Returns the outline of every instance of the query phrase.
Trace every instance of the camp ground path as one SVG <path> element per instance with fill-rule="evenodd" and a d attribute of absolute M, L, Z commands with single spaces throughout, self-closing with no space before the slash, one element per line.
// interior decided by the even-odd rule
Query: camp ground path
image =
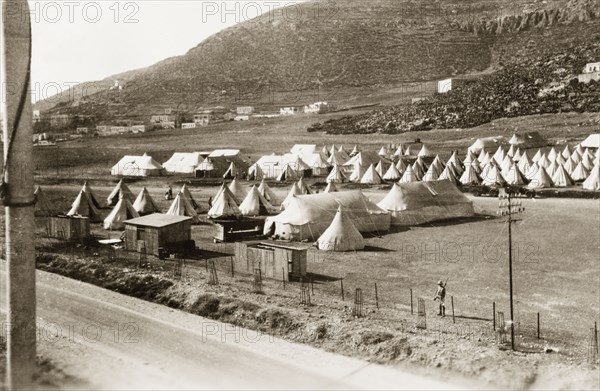
<path fill-rule="evenodd" d="M 269 336 L 207 319 L 122 295 L 60 276 L 37 271 L 38 338 L 38 353 L 49 359 L 66 373 L 76 375 L 78 380 L 64 385 L 65 389 L 269 389 L 401 389 L 425 390 L 446 389 L 464 389 L 470 385 L 461 380 L 448 382 L 404 373 L 397 370 L 291 343 Z M 6 275 L 3 270 L 0 274 L 0 283 L 4 286 Z M 2 271 L 6 264 L 1 261 Z M 5 316 L 4 303 L 1 309 Z"/>

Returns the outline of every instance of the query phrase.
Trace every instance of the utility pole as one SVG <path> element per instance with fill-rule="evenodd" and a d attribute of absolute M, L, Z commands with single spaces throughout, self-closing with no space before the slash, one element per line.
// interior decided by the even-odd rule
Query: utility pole
<path fill-rule="evenodd" d="M 508 241 L 509 273 L 509 284 L 510 306 L 511 345 L 511 349 L 515 351 L 514 332 L 514 315 L 513 292 L 512 252 L 512 223 L 516 221 L 516 220 L 512 218 L 513 214 L 523 213 L 524 209 L 520 201 L 515 201 L 511 199 L 512 189 L 508 186 L 500 190 L 499 199 L 499 209 L 498 213 L 502 216 L 508 216 L 507 222 L 508 224 Z"/>
<path fill-rule="evenodd" d="M 35 277 L 33 168 L 32 113 L 30 90 L 31 31 L 29 6 L 27 0 L 3 0 L 2 5 L 3 24 L 2 39 L 3 43 L 2 56 L 4 60 L 2 72 L 2 84 L 8 87 L 3 89 L 2 102 L 5 119 L 3 127 L 4 143 L 4 162 L 0 190 L 0 199 L 5 208 L 7 280 L 7 386 L 9 391 L 33 389 L 33 378 L 36 356 L 36 312 Z"/>

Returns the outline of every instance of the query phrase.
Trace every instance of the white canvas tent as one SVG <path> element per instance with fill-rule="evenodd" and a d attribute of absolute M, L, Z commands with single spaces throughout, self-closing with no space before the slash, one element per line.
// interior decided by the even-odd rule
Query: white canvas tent
<path fill-rule="evenodd" d="M 248 172 L 248 179 L 251 180 L 263 180 L 264 178 L 264 174 L 262 169 L 261 166 L 256 163 L 255 163 L 249 167 Z"/>
<path fill-rule="evenodd" d="M 507 184 L 516 186 L 520 185 L 524 185 L 526 183 L 526 179 L 518 167 L 516 163 L 512 162 L 511 166 L 509 169 L 502 171 L 502 175 L 505 180 Z"/>
<path fill-rule="evenodd" d="M 268 217 L 265 222 L 264 233 L 281 239 L 298 241 L 307 240 L 315 241 L 330 225 L 340 205 L 349 213 L 349 217 L 361 233 L 370 232 L 382 233 L 388 230 L 390 226 L 390 214 L 373 203 L 359 191 L 342 191 L 344 192 L 321 193 L 317 194 L 293 196 L 283 212 L 276 216 Z"/>
<path fill-rule="evenodd" d="M 552 183 L 553 181 L 555 187 L 564 187 L 573 186 L 574 184 L 573 180 L 571 178 L 566 170 L 563 165 L 558 165 L 553 175 L 552 176 Z"/>
<path fill-rule="evenodd" d="M 407 183 L 416 182 L 420 180 L 414 172 L 412 166 L 408 165 L 401 178 L 399 182 L 400 183 Z"/>
<path fill-rule="evenodd" d="M 596 164 L 592 169 L 588 177 L 583 183 L 583 189 L 592 190 L 600 190 L 600 164 Z"/>
<path fill-rule="evenodd" d="M 458 156 L 456 151 L 454 151 L 450 158 L 448 160 L 446 164 L 446 165 L 453 164 L 455 168 L 457 174 L 462 174 L 462 169 L 463 163 L 459 157 Z"/>
<path fill-rule="evenodd" d="M 527 153 L 527 151 L 525 151 L 522 155 L 518 162 L 518 166 L 520 170 L 521 169 L 522 172 L 525 172 L 527 167 L 531 166 L 533 163 L 533 162 L 529 157 Z"/>
<path fill-rule="evenodd" d="M 293 183 L 286 197 L 281 204 L 281 210 L 284 210 L 287 206 L 292 200 L 294 196 L 301 195 L 302 195 L 301 190 L 298 188 L 297 183 Z"/>
<path fill-rule="evenodd" d="M 233 179 L 236 176 L 241 177 L 243 173 L 247 171 L 249 166 L 247 162 L 242 157 L 240 150 L 236 149 L 217 149 L 207 154 L 202 152 L 202 156 L 206 155 L 206 158 L 196 167 L 195 174 L 196 177 Z"/>
<path fill-rule="evenodd" d="M 301 177 L 298 181 L 297 184 L 298 189 L 300 190 L 301 194 L 311 194 L 311 192 L 307 185 L 305 184 L 304 180 L 305 179 Z"/>
<path fill-rule="evenodd" d="M 294 180 L 298 179 L 298 175 L 296 171 L 288 164 L 286 163 L 277 178 L 277 181 L 282 182 L 287 181 Z"/>
<path fill-rule="evenodd" d="M 460 183 L 453 163 L 451 163 L 447 165 L 446 166 L 438 178 L 438 180 L 446 180 L 456 185 Z"/>
<path fill-rule="evenodd" d="M 481 183 L 481 181 L 478 174 L 475 169 L 472 165 L 466 165 L 465 169 L 459 180 L 463 185 L 477 185 Z"/>
<path fill-rule="evenodd" d="M 412 166 L 413 172 L 420 181 L 425 174 L 427 170 L 427 168 L 422 158 L 418 157 L 415 161 Z"/>
<path fill-rule="evenodd" d="M 103 227 L 107 230 L 119 230 L 124 229 L 124 221 L 134 218 L 141 217 L 138 213 L 134 208 L 130 201 L 128 197 L 121 196 L 119 200 L 113 209 L 110 213 L 104 220 Z"/>
<path fill-rule="evenodd" d="M 82 191 L 88 195 L 89 200 L 93 203 L 96 208 L 100 208 L 100 203 L 98 197 L 96 196 L 94 191 L 89 184 L 88 181 L 84 181 L 84 183 L 81 190 Z"/>
<path fill-rule="evenodd" d="M 192 207 L 195 210 L 199 209 L 200 205 L 193 197 L 191 193 L 186 184 L 183 184 L 181 189 L 180 192 Z"/>
<path fill-rule="evenodd" d="M 254 185 L 249 192 L 241 204 L 240 203 L 239 209 L 244 216 L 252 216 L 267 215 L 273 212 L 274 208 L 262 195 Z"/>
<path fill-rule="evenodd" d="M 321 153 L 316 153 L 306 158 L 306 160 L 312 169 L 312 176 L 324 176 L 328 174 L 328 170 L 332 165 L 327 162 L 327 158 Z"/>
<path fill-rule="evenodd" d="M 444 220 L 463 217 L 475 216 L 473 204 L 456 186 L 448 181 L 441 181 L 394 184 L 390 192 L 376 205 L 390 212 L 392 217 L 392 224 L 406 226 L 417 225 L 438 220 Z"/>
<path fill-rule="evenodd" d="M 401 178 L 401 174 L 396 165 L 393 164 L 392 163 L 386 172 L 383 176 L 382 179 L 386 181 L 396 181 L 400 179 Z"/>
<path fill-rule="evenodd" d="M 233 195 L 227 186 L 223 184 L 220 190 L 213 200 L 211 207 L 207 214 L 209 218 L 237 217 L 241 215 L 241 212 L 237 205 Z"/>
<path fill-rule="evenodd" d="M 575 168 L 573 170 L 571 174 L 571 178 L 575 181 L 579 182 L 580 181 L 584 181 L 589 176 L 590 172 L 580 161 Z"/>
<path fill-rule="evenodd" d="M 492 158 L 489 152 L 485 152 L 482 157 L 481 160 L 477 159 L 475 159 L 470 163 L 471 165 L 475 164 L 479 165 L 479 168 L 481 168 L 481 166 L 484 166 L 492 161 Z"/>
<path fill-rule="evenodd" d="M 224 180 L 225 179 L 233 179 L 237 177 L 239 175 L 241 175 L 243 170 L 239 169 L 236 164 L 232 161 L 230 163 L 228 168 L 223 175 Z"/>
<path fill-rule="evenodd" d="M 296 144 L 291 148 L 290 152 L 293 154 L 302 156 L 305 155 L 309 155 L 313 154 L 317 152 L 317 146 L 314 144 Z"/>
<path fill-rule="evenodd" d="M 88 194 L 81 190 L 72 205 L 70 210 L 67 212 L 66 216 L 84 216 L 89 217 L 90 222 L 98 222 L 102 221 L 100 213 L 89 197 Z"/>
<path fill-rule="evenodd" d="M 335 216 L 330 225 L 317 240 L 317 249 L 324 251 L 333 251 L 340 252 L 362 250 L 366 246 L 362 235 L 354 225 L 346 212 L 339 206 Z"/>
<path fill-rule="evenodd" d="M 439 176 L 440 176 L 442 171 L 439 167 L 439 166 L 435 164 L 431 164 L 422 179 L 424 181 L 433 181 L 438 180 Z"/>
<path fill-rule="evenodd" d="M 533 131 L 535 132 L 530 132 L 518 135 L 514 133 L 508 143 L 517 147 L 528 148 L 532 148 L 544 146 L 547 144 L 547 140 L 542 137 L 539 132 Z"/>
<path fill-rule="evenodd" d="M 361 184 L 368 184 L 372 185 L 377 184 L 381 184 L 382 180 L 378 173 L 372 163 L 365 172 L 361 178 L 360 181 Z"/>
<path fill-rule="evenodd" d="M 146 215 L 154 213 L 160 213 L 159 209 L 150 195 L 146 187 L 143 188 L 138 195 L 133 204 L 133 208 L 137 211 L 140 216 Z"/>
<path fill-rule="evenodd" d="M 340 168 L 338 164 L 334 164 L 333 168 L 332 169 L 326 179 L 327 184 L 328 183 L 341 183 L 345 181 L 346 181 L 346 179 L 345 175 L 341 169 Z"/>
<path fill-rule="evenodd" d="M 341 152 L 335 151 L 328 157 L 327 161 L 330 165 L 334 165 L 336 164 L 340 166 L 345 163 L 348 159 L 348 156 Z"/>
<path fill-rule="evenodd" d="M 165 214 L 191 217 L 193 223 L 199 223 L 199 217 L 194 208 L 186 197 L 182 196 L 182 192 L 179 192 L 173 201 L 169 209 Z"/>
<path fill-rule="evenodd" d="M 112 206 L 117 204 L 121 196 L 123 196 L 131 202 L 135 199 L 135 197 L 129 187 L 123 182 L 122 178 L 115 187 L 107 198 L 107 205 Z"/>
<path fill-rule="evenodd" d="M 380 160 L 379 161 L 375 167 L 375 169 L 381 178 L 384 174 L 386 170 L 385 169 L 384 161 Z"/>
<path fill-rule="evenodd" d="M 535 167 L 538 169 L 532 174 L 530 182 L 527 187 L 531 189 L 537 189 L 541 188 L 552 187 L 553 183 L 545 168 L 542 166 L 536 163 Z"/>
<path fill-rule="evenodd" d="M 427 157 L 434 156 L 434 155 L 428 148 L 424 143 L 422 146 L 422 147 L 418 153 L 417 156 L 422 157 Z"/>
<path fill-rule="evenodd" d="M 275 205 L 281 205 L 281 201 L 279 199 L 268 185 L 268 184 L 262 180 L 258 187 L 258 190 L 269 203 L 274 206 Z"/>
<path fill-rule="evenodd" d="M 467 149 L 472 152 L 477 153 L 484 149 L 495 149 L 504 141 L 504 137 L 500 136 L 496 137 L 491 137 L 479 138 Z"/>
<path fill-rule="evenodd" d="M 399 158 L 398 162 L 395 165 L 400 174 L 403 174 L 407 168 L 407 165 L 402 158 Z"/>
<path fill-rule="evenodd" d="M 129 155 L 125 156 L 116 164 L 111 168 L 111 175 L 130 176 L 158 176 L 163 175 L 165 171 L 163 167 L 150 156 L 146 154 L 142 155 L 143 156 Z"/>
<path fill-rule="evenodd" d="M 481 174 L 482 182 L 481 184 L 485 186 L 503 186 L 506 182 L 502 176 L 500 168 L 496 164 L 491 163 L 486 166 L 487 169 L 484 169 Z"/>
<path fill-rule="evenodd" d="M 357 162 L 353 167 L 351 174 L 350 172 L 349 180 L 352 182 L 360 182 L 361 179 L 365 172 L 365 170 L 364 166 Z"/>
<path fill-rule="evenodd" d="M 168 173 L 183 174 L 194 174 L 196 169 L 200 163 L 204 160 L 202 157 L 200 152 L 175 152 L 167 161 L 163 163 L 163 167 Z"/>
<path fill-rule="evenodd" d="M 591 134 L 584 140 L 579 144 L 584 148 L 600 148 L 600 133 L 595 133 L 597 134 Z"/>
<path fill-rule="evenodd" d="M 246 197 L 248 193 L 237 179 L 238 178 L 234 178 L 233 180 L 228 186 L 229 189 L 234 196 L 237 203 L 239 204 Z"/>

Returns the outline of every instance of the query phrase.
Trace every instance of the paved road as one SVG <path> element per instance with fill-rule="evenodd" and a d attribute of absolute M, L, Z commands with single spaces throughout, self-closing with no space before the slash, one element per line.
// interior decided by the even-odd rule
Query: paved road
<path fill-rule="evenodd" d="M 109 389 L 366 389 L 460 389 L 466 385 L 452 385 L 323 351 L 303 345 L 294 344 L 244 329 L 235 327 L 125 296 L 60 276 L 38 271 L 37 291 L 38 309 L 38 352 L 56 363 L 59 368 L 83 380 L 79 383 L 66 384 L 66 388 Z M 5 290 L 5 262 L 1 261 L 0 289 Z M 5 303 L 1 302 L 0 308 L 5 315 Z"/>

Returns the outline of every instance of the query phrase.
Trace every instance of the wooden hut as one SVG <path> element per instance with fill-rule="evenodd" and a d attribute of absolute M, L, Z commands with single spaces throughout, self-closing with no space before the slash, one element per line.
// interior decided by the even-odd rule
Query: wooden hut
<path fill-rule="evenodd" d="M 192 218 L 185 216 L 161 214 L 160 212 L 124 221 L 125 229 L 124 241 L 125 249 L 129 251 L 140 251 L 145 248 L 146 253 L 161 256 L 164 254 L 163 250 L 173 249 L 180 252 L 194 246 L 191 236 L 191 228 Z"/>
<path fill-rule="evenodd" d="M 53 216 L 48 218 L 46 227 L 48 236 L 65 240 L 78 240 L 86 238 L 90 236 L 90 222 L 88 217 L 80 216 L 70 216 L 60 215 L 58 216 Z"/>
<path fill-rule="evenodd" d="M 244 273 L 254 274 L 256 270 L 260 269 L 262 276 L 268 278 L 287 281 L 291 278 L 295 279 L 304 277 L 306 276 L 307 254 L 307 248 L 270 243 L 263 242 L 250 244 L 239 242 L 235 242 L 235 269 Z"/>

